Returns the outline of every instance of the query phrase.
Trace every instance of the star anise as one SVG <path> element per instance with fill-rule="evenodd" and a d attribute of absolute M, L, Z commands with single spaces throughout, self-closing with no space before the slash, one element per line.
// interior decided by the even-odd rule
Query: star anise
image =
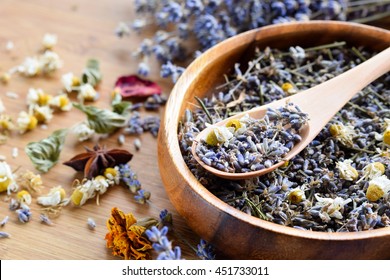
<path fill-rule="evenodd" d="M 132 158 L 133 155 L 129 152 L 125 150 L 121 149 L 115 149 L 107 150 L 105 146 L 101 147 L 97 144 L 91 149 L 85 146 L 86 152 L 77 155 L 71 159 L 63 163 L 64 164 L 71 167 L 77 171 L 83 171 L 86 178 L 90 179 L 103 174 L 104 170 L 109 167 L 112 167 L 129 162 Z"/>

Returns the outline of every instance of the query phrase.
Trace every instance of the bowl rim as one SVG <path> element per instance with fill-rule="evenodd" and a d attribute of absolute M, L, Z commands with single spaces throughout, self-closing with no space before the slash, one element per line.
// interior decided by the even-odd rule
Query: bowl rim
<path fill-rule="evenodd" d="M 173 160 L 172 163 L 192 190 L 209 204 L 222 212 L 243 222 L 268 231 L 293 237 L 311 239 L 333 241 L 341 241 L 345 240 L 350 241 L 364 240 L 370 238 L 383 237 L 390 236 L 390 227 L 387 227 L 373 230 L 353 232 L 325 232 L 306 230 L 302 230 L 278 224 L 249 215 L 229 205 L 221 200 L 213 194 L 197 180 L 188 167 L 185 162 L 180 149 L 177 134 L 179 121 L 181 120 L 180 110 L 172 110 L 179 105 L 183 108 L 181 102 L 190 85 L 193 83 L 198 73 L 208 65 L 213 60 L 204 60 L 205 56 L 211 57 L 219 52 L 219 48 L 232 46 L 232 42 L 242 39 L 240 46 L 244 45 L 248 41 L 255 39 L 259 33 L 273 32 L 283 26 L 286 32 L 294 30 L 298 26 L 303 29 L 321 29 L 333 27 L 343 28 L 347 27 L 356 30 L 365 30 L 373 33 L 390 36 L 390 31 L 382 28 L 370 26 L 359 23 L 339 21 L 317 20 L 304 22 L 292 22 L 275 24 L 247 31 L 229 38 L 219 43 L 206 51 L 192 62 L 186 69 L 177 81 L 172 90 L 167 103 L 163 117 L 164 125 L 166 129 L 162 133 L 169 144 L 169 149 L 166 151 Z M 191 177 L 195 183 L 189 183 Z M 237 48 L 237 44 L 233 47 Z"/>

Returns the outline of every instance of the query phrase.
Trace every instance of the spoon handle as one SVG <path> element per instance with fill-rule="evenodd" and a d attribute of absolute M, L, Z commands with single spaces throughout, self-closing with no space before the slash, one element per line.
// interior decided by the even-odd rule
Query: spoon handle
<path fill-rule="evenodd" d="M 313 139 L 330 120 L 352 97 L 372 82 L 390 70 L 390 47 L 389 47 L 373 57 L 356 66 L 350 70 L 341 74 L 326 82 L 290 97 L 290 101 L 299 105 L 302 111 L 309 114 L 309 119 L 310 130 L 308 138 Z"/>

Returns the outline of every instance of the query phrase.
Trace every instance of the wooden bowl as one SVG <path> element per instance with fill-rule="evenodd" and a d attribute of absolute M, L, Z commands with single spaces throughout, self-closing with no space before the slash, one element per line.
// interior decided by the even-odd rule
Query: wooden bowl
<path fill-rule="evenodd" d="M 250 216 L 226 204 L 209 192 L 192 174 L 182 158 L 177 137 L 178 125 L 190 103 L 194 103 L 194 96 L 202 97 L 210 93 L 221 80 L 222 75 L 233 67 L 234 63 L 241 60 L 257 46 L 281 48 L 298 45 L 304 47 L 341 41 L 356 45 L 363 45 L 375 50 L 382 50 L 390 45 L 390 31 L 354 23 L 322 21 L 310 21 L 312 22 L 280 24 L 249 31 L 226 40 L 209 50 L 199 57 L 190 65 L 177 82 L 171 93 L 160 129 L 158 147 L 158 157 L 161 176 L 170 200 L 192 229 L 200 236 L 211 243 L 230 258 L 241 259 L 390 259 L 390 228 L 377 229 L 368 231 L 349 233 L 333 233 L 304 231 L 279 225 Z"/>

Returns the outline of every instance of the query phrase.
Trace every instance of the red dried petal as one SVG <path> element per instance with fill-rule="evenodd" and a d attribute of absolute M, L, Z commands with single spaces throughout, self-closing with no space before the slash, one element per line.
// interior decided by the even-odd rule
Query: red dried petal
<path fill-rule="evenodd" d="M 123 76 L 118 78 L 115 84 L 115 88 L 119 90 L 123 98 L 132 97 L 147 97 L 156 94 L 161 94 L 162 90 L 160 86 L 150 80 L 146 80 L 142 79 L 136 75 L 132 75 L 128 76 Z"/>

